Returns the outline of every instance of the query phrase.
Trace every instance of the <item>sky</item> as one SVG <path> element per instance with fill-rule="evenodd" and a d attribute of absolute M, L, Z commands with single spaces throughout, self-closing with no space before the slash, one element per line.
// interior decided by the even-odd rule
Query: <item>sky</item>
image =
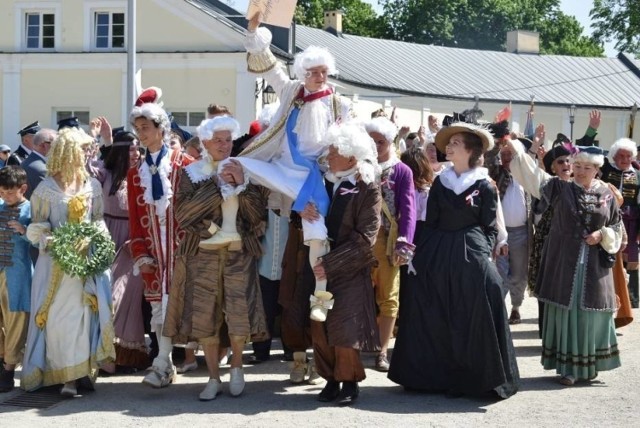
<path fill-rule="evenodd" d="M 585 30 L 585 34 L 591 34 L 592 30 L 590 27 L 591 21 L 589 17 L 589 13 L 593 4 L 593 0 L 561 0 L 561 9 L 565 14 L 575 16 L 584 28 Z M 229 4 L 236 9 L 244 13 L 247 9 L 248 0 L 222 0 Z M 614 57 L 618 54 L 614 47 L 614 43 L 607 43 L 605 46 L 605 54 L 609 57 Z M 383 9 L 378 5 L 378 0 L 363 0 L 366 2 L 371 4 L 379 14 Z"/>

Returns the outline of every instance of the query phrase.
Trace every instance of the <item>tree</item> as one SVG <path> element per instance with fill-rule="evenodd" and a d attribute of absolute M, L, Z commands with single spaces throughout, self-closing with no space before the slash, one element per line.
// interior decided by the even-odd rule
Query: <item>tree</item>
<path fill-rule="evenodd" d="M 583 28 L 574 16 L 570 16 L 556 10 L 538 29 L 540 33 L 541 47 L 541 53 L 549 54 L 594 57 L 603 56 L 604 50 L 602 43 L 591 37 L 583 35 Z"/>
<path fill-rule="evenodd" d="M 590 12 L 590 16 L 593 20 L 592 27 L 595 29 L 593 33 L 594 38 L 601 42 L 608 42 L 612 40 L 616 41 L 615 48 L 621 51 L 640 55 L 640 0 L 594 0 L 593 8 Z"/>
<path fill-rule="evenodd" d="M 603 55 L 602 43 L 582 35 L 583 29 L 575 18 L 563 14 L 559 8 L 559 0 L 382 0 L 385 22 L 388 22 L 386 38 L 421 43 L 473 49 L 496 50 L 504 50 L 507 32 L 516 29 L 535 31 L 539 32 L 541 37 L 541 52 L 549 54 L 558 54 L 582 56 Z M 561 25 L 568 25 L 566 32 Z"/>
<path fill-rule="evenodd" d="M 382 16 L 378 17 L 371 5 L 360 0 L 299 0 L 296 8 L 295 17 L 296 23 L 316 28 L 322 28 L 324 24 L 324 12 L 331 10 L 341 10 L 344 12 L 343 21 L 343 33 L 371 37 L 380 37 L 386 33 Z"/>

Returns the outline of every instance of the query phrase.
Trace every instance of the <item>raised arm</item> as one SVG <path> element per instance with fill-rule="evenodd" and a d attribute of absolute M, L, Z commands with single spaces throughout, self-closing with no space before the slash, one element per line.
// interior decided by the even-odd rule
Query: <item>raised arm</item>
<path fill-rule="evenodd" d="M 260 15 L 257 13 L 249 22 L 246 35 L 245 43 L 245 47 L 247 51 L 247 61 L 248 71 L 255 74 L 262 75 L 273 88 L 280 98 L 282 98 L 282 93 L 288 85 L 300 85 L 296 81 L 292 81 L 279 64 L 276 58 L 270 50 L 272 35 L 268 28 L 258 26 L 260 23 Z"/>
<path fill-rule="evenodd" d="M 524 147 L 520 141 L 516 140 L 509 140 L 506 145 L 511 149 L 513 156 L 510 166 L 511 173 L 516 180 L 522 185 L 526 192 L 530 194 L 535 198 L 540 199 L 541 195 L 540 189 L 552 176 L 538 166 L 532 158 L 526 154 Z"/>

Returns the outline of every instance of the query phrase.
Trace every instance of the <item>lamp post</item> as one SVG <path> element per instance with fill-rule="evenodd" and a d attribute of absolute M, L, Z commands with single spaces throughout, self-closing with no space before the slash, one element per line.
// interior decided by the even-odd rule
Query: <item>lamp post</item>
<path fill-rule="evenodd" d="M 263 106 L 269 104 L 275 103 L 278 97 L 275 91 L 271 85 L 269 85 L 263 89 L 262 94 L 262 98 Z"/>
<path fill-rule="evenodd" d="M 568 108 L 569 112 L 570 130 L 570 138 L 572 142 L 574 141 L 573 132 L 574 125 L 575 121 L 575 117 L 577 109 L 577 107 L 573 104 Z"/>

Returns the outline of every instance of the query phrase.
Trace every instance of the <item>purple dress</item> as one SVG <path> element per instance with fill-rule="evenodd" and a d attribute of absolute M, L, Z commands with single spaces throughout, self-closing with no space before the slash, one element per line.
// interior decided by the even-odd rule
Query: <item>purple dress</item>
<path fill-rule="evenodd" d="M 108 170 L 101 168 L 96 175 L 102 185 L 104 205 L 104 217 L 106 225 L 116 246 L 117 253 L 111 269 L 112 277 L 112 293 L 114 316 L 113 321 L 116 339 L 116 365 L 145 369 L 149 364 L 148 355 L 145 343 L 142 304 L 144 287 L 141 275 L 133 275 L 133 267 L 134 263 L 129 246 L 125 245 L 129 238 L 129 232 L 126 179 L 121 185 L 118 191 L 113 195 L 109 195 L 112 184 L 112 173 Z"/>

